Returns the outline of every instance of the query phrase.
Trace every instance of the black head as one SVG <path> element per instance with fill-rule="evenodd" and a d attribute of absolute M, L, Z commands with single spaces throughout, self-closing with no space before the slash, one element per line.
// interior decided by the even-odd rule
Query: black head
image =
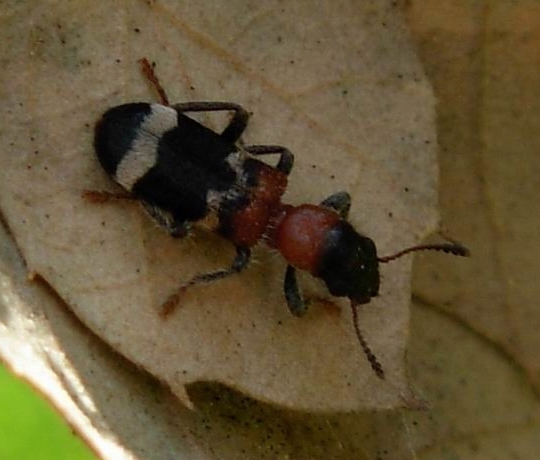
<path fill-rule="evenodd" d="M 349 298 L 356 304 L 368 303 L 371 298 L 378 295 L 379 287 L 379 273 L 377 253 L 375 243 L 369 238 L 361 235 L 347 222 L 342 220 L 328 231 L 324 241 L 317 275 L 325 282 L 330 293 L 334 296 L 344 296 Z"/>
<path fill-rule="evenodd" d="M 458 243 L 429 244 L 410 247 L 385 257 L 378 257 L 375 244 L 371 239 L 357 233 L 348 222 L 340 220 L 337 225 L 333 226 L 327 234 L 324 242 L 317 276 L 324 280 L 331 295 L 349 297 L 353 318 L 353 323 L 358 340 L 377 377 L 384 378 L 384 372 L 382 366 L 370 349 L 361 332 L 358 317 L 358 305 L 370 302 L 371 298 L 378 295 L 380 279 L 379 274 L 379 263 L 387 263 L 412 252 L 430 250 L 440 251 L 459 256 L 469 256 L 469 250 Z"/>
<path fill-rule="evenodd" d="M 363 337 L 359 326 L 357 305 L 369 303 L 371 298 L 378 295 L 380 282 L 379 271 L 379 261 L 375 244 L 371 239 L 359 234 L 347 221 L 341 220 L 326 235 L 321 256 L 318 276 L 322 278 L 331 294 L 335 296 L 344 296 L 349 298 L 353 316 L 353 322 L 356 334 L 363 350 L 374 371 L 378 377 L 384 378 L 384 372 L 382 366 L 370 349 Z"/>

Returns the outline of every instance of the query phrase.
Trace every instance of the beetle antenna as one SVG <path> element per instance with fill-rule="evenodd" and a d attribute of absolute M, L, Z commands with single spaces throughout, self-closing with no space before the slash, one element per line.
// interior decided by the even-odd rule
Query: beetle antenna
<path fill-rule="evenodd" d="M 358 339 L 363 351 L 365 354 L 373 370 L 380 379 L 385 379 L 385 375 L 382 366 L 375 355 L 373 353 L 365 340 L 363 336 L 359 325 L 358 314 L 358 304 L 357 304 L 351 300 L 351 306 L 354 328 Z"/>
<path fill-rule="evenodd" d="M 442 244 L 431 244 L 419 245 L 407 248 L 400 251 L 394 254 L 388 256 L 382 257 L 378 257 L 378 261 L 382 263 L 386 263 L 401 257 L 411 252 L 432 250 L 433 251 L 441 251 L 445 253 L 456 255 L 456 256 L 467 257 L 470 255 L 469 249 L 462 245 L 458 243 L 444 243 Z"/>

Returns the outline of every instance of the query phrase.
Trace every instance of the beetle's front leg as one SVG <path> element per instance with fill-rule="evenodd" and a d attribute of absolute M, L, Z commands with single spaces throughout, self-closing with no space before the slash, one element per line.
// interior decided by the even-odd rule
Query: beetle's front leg
<path fill-rule="evenodd" d="M 288 264 L 286 271 L 284 282 L 284 293 L 289 309 L 293 315 L 298 317 L 304 315 L 307 310 L 307 304 L 299 288 L 296 276 L 296 269 L 292 266 Z"/>
<path fill-rule="evenodd" d="M 320 204 L 325 207 L 333 209 L 339 214 L 341 218 L 346 220 L 348 217 L 351 205 L 351 198 L 349 193 L 342 191 L 331 195 L 322 201 Z"/>

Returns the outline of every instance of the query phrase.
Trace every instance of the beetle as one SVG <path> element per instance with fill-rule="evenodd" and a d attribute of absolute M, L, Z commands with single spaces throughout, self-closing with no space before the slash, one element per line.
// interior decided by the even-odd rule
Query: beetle
<path fill-rule="evenodd" d="M 222 279 L 245 269 L 249 264 L 252 247 L 260 242 L 280 252 L 287 262 L 284 280 L 284 295 L 291 313 L 300 317 L 306 312 L 307 304 L 299 288 L 296 276 L 297 270 L 304 270 L 323 280 L 331 296 L 348 298 L 351 306 L 355 333 L 372 368 L 378 377 L 384 378 L 383 368 L 363 337 L 358 322 L 358 306 L 367 303 L 379 293 L 379 263 L 385 263 L 414 251 L 435 250 L 462 256 L 468 255 L 468 250 L 457 242 L 414 246 L 387 257 L 379 257 L 373 240 L 355 230 L 347 220 L 352 199 L 347 192 L 337 192 L 317 204 L 290 205 L 281 202 L 294 161 L 294 156 L 287 148 L 277 145 L 244 145 L 240 138 L 247 126 L 249 114 L 241 105 L 228 102 L 190 102 L 171 104 L 149 61 L 144 58 L 140 60 L 144 74 L 159 95 L 160 103 L 127 103 L 107 110 L 96 125 L 94 145 L 98 160 L 106 173 L 128 192 L 123 194 L 87 190 L 84 196 L 95 202 L 119 199 L 137 200 L 144 206 L 151 217 L 173 237 L 185 237 L 193 223 L 202 223 L 236 246 L 236 256 L 228 268 L 197 275 L 182 285 L 163 303 L 161 313 L 165 317 L 173 311 L 181 296 L 189 287 Z M 231 111 L 232 117 L 222 132 L 215 132 L 187 115 L 191 112 L 210 112 Z M 259 159 L 266 155 L 278 155 L 277 164 L 273 167 Z"/>

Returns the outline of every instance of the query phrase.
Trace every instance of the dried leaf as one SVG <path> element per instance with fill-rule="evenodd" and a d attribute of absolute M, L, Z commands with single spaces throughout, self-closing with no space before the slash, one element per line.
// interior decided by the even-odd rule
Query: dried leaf
<path fill-rule="evenodd" d="M 198 232 L 190 239 L 176 242 L 157 228 L 137 205 L 94 205 L 81 199 L 83 189 L 114 189 L 96 162 L 92 147 L 93 124 L 105 109 L 122 102 L 154 99 L 135 62 L 144 55 L 158 64 L 157 70 L 172 100 L 232 100 L 255 112 L 245 137 L 248 143 L 286 144 L 297 156 L 286 199 L 293 203 L 316 202 L 343 188 L 353 195 L 352 222 L 376 241 L 382 255 L 419 240 L 436 226 L 437 186 L 432 96 L 393 1 L 367 5 L 344 1 L 317 5 L 324 15 L 306 3 L 221 3 L 180 5 L 176 2 L 142 2 L 119 8 L 108 3 L 47 4 L 17 3 L 4 10 L 3 71 L 2 137 L 0 208 L 17 250 L 11 247 L 2 271 L 9 295 L 3 320 L 2 356 L 53 399 L 103 456 L 123 445 L 135 456 L 166 457 L 167 452 L 189 452 L 194 459 L 202 455 L 193 415 L 171 403 L 165 391 L 101 344 L 97 338 L 168 385 L 187 404 L 185 385 L 200 381 L 218 381 L 255 398 L 291 408 L 318 411 L 397 407 L 414 403 L 405 374 L 404 356 L 407 338 L 410 261 L 402 260 L 384 268 L 381 296 L 360 312 L 364 334 L 385 368 L 387 379 L 381 382 L 370 369 L 356 341 L 346 303 L 338 301 L 342 314 L 315 302 L 305 319 L 290 316 L 282 295 L 283 262 L 263 248 L 256 250 L 257 262 L 243 275 L 188 291 L 175 315 L 163 322 L 156 309 L 177 284 L 197 273 L 228 265 L 233 250 L 218 237 Z M 320 285 L 305 277 L 304 289 L 314 296 L 327 295 Z M 21 262 L 28 273 L 37 274 L 44 283 L 23 283 Z M 97 439 L 109 430 L 120 438 L 115 441 Z M 313 427 L 338 423 L 322 416 Z M 29 359 L 21 359 L 23 344 L 30 344 Z M 82 326 L 62 308 L 66 305 L 83 322 Z M 148 423 L 134 420 L 139 412 L 148 417 Z M 45 371 L 53 377 L 46 383 L 39 379 Z M 97 432 L 86 422 L 98 420 Z M 201 395 L 194 405 L 205 405 Z M 207 119 L 212 126 L 223 120 Z M 34 372 L 36 362 L 45 370 Z M 114 405 L 109 402 L 126 391 Z"/>
<path fill-rule="evenodd" d="M 181 396 L 187 383 L 203 380 L 222 381 L 258 398 L 293 407 L 308 409 L 343 409 L 396 406 L 407 396 L 402 360 L 406 339 L 409 262 L 397 263 L 385 270 L 382 296 L 362 312 L 362 324 L 370 344 L 386 367 L 388 381 L 378 381 L 367 365 L 354 336 L 349 312 L 338 315 L 315 304 L 307 317 L 300 320 L 289 315 L 280 290 L 284 263 L 263 250 L 256 252 L 259 263 L 245 274 L 188 292 L 179 311 L 166 322 L 155 311 L 177 284 L 195 274 L 228 264 L 232 250 L 218 238 L 196 233 L 195 242 L 173 240 L 156 227 L 137 206 L 98 206 L 82 201 L 81 190 L 111 188 L 92 153 L 92 127 L 100 112 L 120 102 L 152 99 L 135 61 L 144 54 L 158 62 L 162 79 L 174 100 L 235 100 L 256 112 L 247 142 L 287 144 L 296 153 L 298 166 L 292 174 L 289 201 L 317 201 L 338 190 L 349 189 L 355 199 L 351 218 L 387 252 L 421 236 L 434 225 L 435 189 L 431 95 L 412 52 L 396 26 L 390 34 L 380 23 L 395 20 L 385 8 L 354 11 L 353 4 L 343 4 L 353 16 L 333 5 L 325 21 L 309 14 L 301 4 L 280 8 L 258 8 L 248 14 L 244 5 L 211 10 L 160 4 L 132 8 L 123 20 L 128 24 L 116 38 L 108 37 L 123 9 L 110 14 L 103 4 L 88 6 L 92 17 L 101 15 L 103 22 L 85 24 L 76 11 L 42 12 L 38 22 L 29 23 L 30 51 L 12 49 L 6 71 L 11 87 L 6 106 L 13 129 L 6 135 L 2 169 L 10 176 L 2 184 L 2 210 L 30 272 L 40 275 L 89 328 L 122 354 L 160 378 Z M 311 27 L 300 26 L 296 19 L 301 13 Z"/>

